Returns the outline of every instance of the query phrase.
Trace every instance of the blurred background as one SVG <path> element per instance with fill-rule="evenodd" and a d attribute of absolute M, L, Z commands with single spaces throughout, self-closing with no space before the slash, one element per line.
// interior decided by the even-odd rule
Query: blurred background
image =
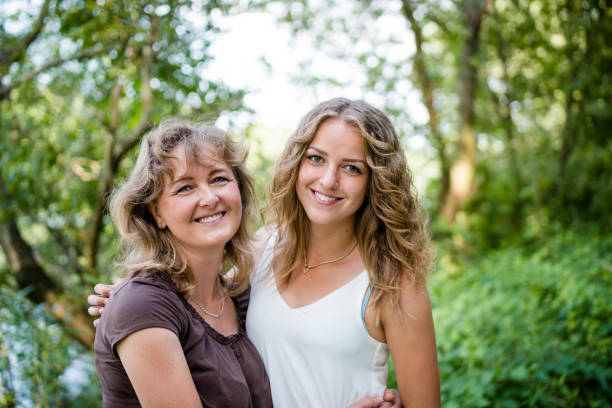
<path fill-rule="evenodd" d="M 139 139 L 156 122 L 170 115 L 213 122 L 250 144 L 249 166 L 255 174 L 261 203 L 278 154 L 300 117 L 320 101 L 336 96 L 364 99 L 388 113 L 400 133 L 421 199 L 430 214 L 432 234 L 437 248 L 437 262 L 430 279 L 444 407 L 609 407 L 612 382 L 612 136 L 612 23 L 610 3 L 603 0 L 377 0 L 197 1 L 95 0 L 0 0 L 0 374 L 0 407 L 101 406 L 101 394 L 93 363 L 93 328 L 84 302 L 94 283 L 116 280 L 117 235 L 106 209 L 106 197 L 133 165 Z"/>

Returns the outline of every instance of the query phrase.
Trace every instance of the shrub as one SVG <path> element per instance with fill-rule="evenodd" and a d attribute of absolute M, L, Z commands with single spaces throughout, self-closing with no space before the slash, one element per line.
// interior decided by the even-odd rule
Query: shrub
<path fill-rule="evenodd" d="M 437 272 L 430 283 L 435 317 L 443 405 L 448 408 L 459 407 L 476 407 L 571 406 L 600 407 L 609 406 L 610 384 L 612 380 L 612 303 L 609 299 L 612 292 L 612 237 L 565 232 L 544 241 L 538 246 L 509 248 L 482 255 L 468 264 L 454 268 L 446 268 Z M 395 385 L 395 376 L 390 375 L 389 386 Z"/>
<path fill-rule="evenodd" d="M 452 273 L 438 272 L 430 283 L 436 324 L 442 396 L 445 407 L 582 406 L 600 407 L 609 406 L 610 382 L 612 378 L 612 303 L 609 299 L 612 292 L 612 237 L 565 232 L 547 240 L 538 249 L 510 248 L 486 254 Z"/>

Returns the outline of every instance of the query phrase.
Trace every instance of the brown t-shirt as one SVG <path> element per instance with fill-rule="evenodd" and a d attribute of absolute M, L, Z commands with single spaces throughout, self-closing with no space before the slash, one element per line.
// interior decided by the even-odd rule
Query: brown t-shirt
<path fill-rule="evenodd" d="M 233 299 L 239 316 L 239 333 L 229 336 L 223 336 L 208 325 L 182 295 L 178 294 L 175 285 L 164 272 L 153 273 L 143 273 L 128 279 L 115 290 L 105 310 L 96 333 L 94 346 L 96 368 L 102 385 L 103 407 L 136 407 L 140 405 L 135 392 L 118 356 L 115 347 L 119 341 L 135 331 L 154 327 L 165 328 L 176 334 L 180 341 L 197 390 L 204 407 L 272 407 L 269 381 L 260 357 L 245 331 L 245 320 L 249 299 L 250 289 Z"/>

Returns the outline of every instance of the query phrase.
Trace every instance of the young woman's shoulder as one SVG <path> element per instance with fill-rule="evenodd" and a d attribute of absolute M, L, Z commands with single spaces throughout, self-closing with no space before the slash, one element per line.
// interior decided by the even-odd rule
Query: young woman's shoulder
<path fill-rule="evenodd" d="M 431 327 L 432 319 L 432 308 L 429 293 L 424 283 L 417 283 L 408 278 L 402 278 L 399 289 L 399 302 L 394 302 L 392 296 L 383 296 L 380 302 L 379 309 L 384 332 L 386 338 L 390 334 L 405 331 L 410 331 L 417 333 L 422 330 L 428 331 Z"/>
<path fill-rule="evenodd" d="M 393 303 L 390 297 L 384 297 L 381 301 L 381 318 L 384 328 L 385 337 L 393 360 L 400 393 L 404 406 L 408 405 L 407 401 L 411 402 L 410 406 L 417 406 L 440 407 L 440 390 L 434 327 L 430 297 L 425 285 L 413 282 L 406 278 L 400 284 L 399 305 Z M 403 400 L 405 396 L 409 396 L 408 401 Z"/>
<path fill-rule="evenodd" d="M 258 246 L 257 245 L 265 247 L 268 240 L 271 236 L 277 229 L 274 225 L 264 225 L 255 232 L 254 237 L 254 245 Z"/>
<path fill-rule="evenodd" d="M 276 227 L 269 225 L 265 225 L 256 232 L 253 237 L 254 259 L 254 265 L 258 265 L 261 258 L 270 238 L 275 231 Z"/>

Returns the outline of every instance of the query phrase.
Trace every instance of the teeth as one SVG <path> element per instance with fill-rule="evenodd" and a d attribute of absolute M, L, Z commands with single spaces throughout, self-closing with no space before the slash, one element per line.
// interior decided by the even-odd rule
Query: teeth
<path fill-rule="evenodd" d="M 314 193 L 316 196 L 318 198 L 323 201 L 329 202 L 337 200 L 335 199 L 337 198 L 327 196 L 315 191 Z"/>
<path fill-rule="evenodd" d="M 214 215 L 198 219 L 197 222 L 200 223 L 207 223 L 215 221 L 222 217 L 223 213 L 219 213 Z"/>

